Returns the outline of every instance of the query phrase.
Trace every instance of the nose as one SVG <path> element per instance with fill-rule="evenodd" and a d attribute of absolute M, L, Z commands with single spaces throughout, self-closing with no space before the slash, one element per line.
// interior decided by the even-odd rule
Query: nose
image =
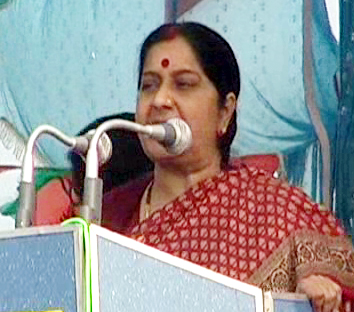
<path fill-rule="evenodd" d="M 151 104 L 154 108 L 159 109 L 164 109 L 171 110 L 175 102 L 174 101 L 173 95 L 169 91 L 167 88 L 161 88 L 156 93 L 153 99 Z"/>

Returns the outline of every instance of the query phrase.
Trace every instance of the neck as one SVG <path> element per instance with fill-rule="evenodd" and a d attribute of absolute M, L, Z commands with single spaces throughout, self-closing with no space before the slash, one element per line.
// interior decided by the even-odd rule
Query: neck
<path fill-rule="evenodd" d="M 151 204 L 152 210 L 155 210 L 171 201 L 183 193 L 192 186 L 201 181 L 216 175 L 221 171 L 219 158 L 217 160 L 203 164 L 197 168 L 177 168 L 155 164 L 154 175 L 154 180 L 151 197 Z"/>

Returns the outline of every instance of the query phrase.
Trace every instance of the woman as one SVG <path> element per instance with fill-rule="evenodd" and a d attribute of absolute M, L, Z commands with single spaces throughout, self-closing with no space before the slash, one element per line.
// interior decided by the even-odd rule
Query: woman
<path fill-rule="evenodd" d="M 141 49 L 138 87 L 139 95 L 136 113 L 136 121 L 143 124 L 162 123 L 175 116 L 184 120 L 191 126 L 193 138 L 192 147 L 180 156 L 171 155 L 158 143 L 143 136 L 140 137 L 145 153 L 154 163 L 154 173 L 129 183 L 123 188 L 114 189 L 104 197 L 103 210 L 103 226 L 130 236 L 157 248 L 234 278 L 257 285 L 265 290 L 305 292 L 313 301 L 317 311 L 337 311 L 341 305 L 341 298 L 353 296 L 354 282 L 354 255 L 352 247 L 338 223 L 329 213 L 323 212 L 301 191 L 273 178 L 264 172 L 242 165 L 232 168 L 228 165 L 230 146 L 236 132 L 236 106 L 240 88 L 240 82 L 238 66 L 232 50 L 226 41 L 207 27 L 194 23 L 164 24 L 148 36 Z"/>

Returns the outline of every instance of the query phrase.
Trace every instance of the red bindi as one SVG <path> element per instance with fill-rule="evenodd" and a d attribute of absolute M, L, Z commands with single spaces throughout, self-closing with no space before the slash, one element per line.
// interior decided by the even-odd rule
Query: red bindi
<path fill-rule="evenodd" d="M 165 68 L 169 66 L 169 60 L 166 58 L 162 60 L 161 63 L 162 67 L 163 67 Z"/>

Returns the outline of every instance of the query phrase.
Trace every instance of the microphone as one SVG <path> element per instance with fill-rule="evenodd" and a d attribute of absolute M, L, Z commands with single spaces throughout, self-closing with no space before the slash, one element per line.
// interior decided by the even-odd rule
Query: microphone
<path fill-rule="evenodd" d="M 41 125 L 34 130 L 30 136 L 26 145 L 25 152 L 22 164 L 21 180 L 20 182 L 19 201 L 20 205 L 16 217 L 15 227 L 26 227 L 30 226 L 33 212 L 35 208 L 35 194 L 33 150 L 35 142 L 40 135 L 44 133 L 52 135 L 74 150 L 82 154 L 86 154 L 90 145 L 90 141 L 93 137 L 92 133 L 77 137 L 69 137 L 57 129 L 49 125 Z M 107 134 L 104 133 L 101 140 L 97 144 L 100 163 L 106 162 L 110 158 L 112 151 L 112 144 Z"/>
<path fill-rule="evenodd" d="M 97 128 L 90 142 L 90 145 L 87 153 L 86 160 L 87 165 L 86 168 L 86 177 L 93 178 L 98 178 L 98 164 L 97 145 L 99 140 L 105 131 L 112 129 L 122 129 L 139 133 L 144 134 L 158 141 L 163 145 L 164 145 L 167 151 L 173 154 L 179 155 L 186 151 L 192 144 L 192 135 L 191 130 L 187 123 L 181 119 L 177 118 L 172 118 L 165 123 L 154 125 L 143 125 L 130 121 L 119 119 L 111 119 L 104 122 Z"/>
<path fill-rule="evenodd" d="M 178 118 L 172 118 L 165 123 L 158 125 L 147 125 L 145 126 L 148 136 L 160 142 L 166 149 L 170 153 L 175 155 L 179 155 L 186 151 L 192 144 L 192 135 L 191 130 L 187 123 L 183 120 Z"/>
<path fill-rule="evenodd" d="M 88 151 L 91 139 L 93 138 L 96 129 L 92 129 L 83 135 L 82 136 L 74 137 L 74 145 L 70 147 L 72 151 L 81 156 L 84 161 L 86 160 L 86 155 Z M 112 143 L 108 135 L 104 132 L 100 138 L 97 145 L 98 157 L 99 165 L 105 164 L 112 156 Z"/>
<path fill-rule="evenodd" d="M 98 176 L 98 160 L 97 149 L 96 147 L 99 139 L 104 132 L 111 129 L 123 129 L 144 134 L 158 141 L 163 145 L 164 145 L 167 151 L 173 154 L 179 155 L 186 151 L 192 144 L 192 136 L 191 129 L 185 121 L 177 118 L 173 118 L 162 124 L 154 125 L 143 125 L 130 121 L 119 119 L 110 119 L 101 124 L 96 130 L 91 140 L 88 152 L 86 158 L 86 172 L 84 186 L 83 204 L 80 210 L 80 216 L 84 219 L 89 222 L 91 221 L 91 216 L 94 212 L 96 221 L 100 222 L 100 218 L 102 201 L 102 181 Z"/>

